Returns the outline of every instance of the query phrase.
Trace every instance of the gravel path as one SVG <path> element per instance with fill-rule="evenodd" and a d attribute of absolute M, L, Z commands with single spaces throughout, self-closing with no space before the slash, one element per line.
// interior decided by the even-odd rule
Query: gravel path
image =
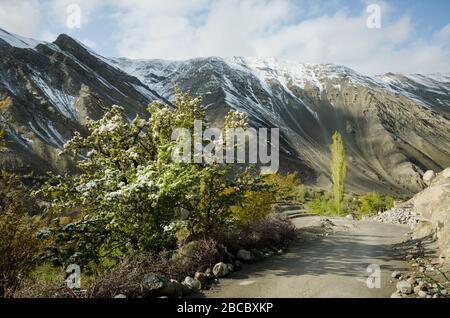
<path fill-rule="evenodd" d="M 408 226 L 387 224 L 368 221 L 351 221 L 343 219 L 331 218 L 332 222 L 336 225 L 334 233 L 322 238 L 303 241 L 292 247 L 289 253 L 258 263 L 249 265 L 227 278 L 221 279 L 220 285 L 209 291 L 204 292 L 206 297 L 242 298 L 247 297 L 376 297 L 389 297 L 395 290 L 395 283 L 390 282 L 392 270 L 406 270 L 406 264 L 395 255 L 391 245 L 399 242 L 405 238 L 404 234 L 408 231 Z M 381 288 L 368 288 L 366 282 L 368 276 L 367 267 L 371 264 L 380 265 L 381 273 L 380 278 Z M 320 217 L 305 217 L 293 220 L 297 227 L 303 230 L 320 227 Z"/>

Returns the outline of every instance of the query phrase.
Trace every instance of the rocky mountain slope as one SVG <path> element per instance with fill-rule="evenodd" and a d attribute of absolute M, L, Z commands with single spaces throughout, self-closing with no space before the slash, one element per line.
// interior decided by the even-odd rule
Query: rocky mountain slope
<path fill-rule="evenodd" d="M 236 57 L 227 59 L 207 58 L 176 62 L 156 60 L 138 60 L 116 59 L 113 63 L 168 98 L 173 95 L 173 83 L 177 83 L 182 89 L 203 97 L 205 104 L 211 108 L 211 116 L 220 116 L 224 109 L 231 107 L 247 112 L 254 126 L 280 127 L 282 131 L 282 165 L 284 169 L 299 169 L 304 172 L 303 179 L 313 178 L 321 185 L 328 185 L 329 145 L 331 134 L 338 129 L 343 135 L 349 157 L 349 170 L 348 187 L 354 190 L 374 189 L 380 191 L 407 193 L 415 192 L 422 188 L 421 174 L 428 169 L 440 170 L 450 163 L 450 79 L 448 75 L 437 74 L 428 76 L 388 74 L 375 77 L 365 76 L 343 66 L 306 64 L 274 59 Z"/>
<path fill-rule="evenodd" d="M 76 130 L 83 131 L 83 126 L 89 118 L 94 119 L 101 117 L 105 110 L 115 103 L 126 107 L 126 114 L 131 118 L 140 113 L 144 113 L 146 106 L 150 101 L 162 98 L 137 79 L 111 66 L 102 58 L 75 40 L 65 35 L 60 35 L 54 43 L 42 43 L 15 35 L 0 29 L 0 118 L 8 133 L 9 149 L 0 155 L 0 167 L 25 172 L 33 171 L 39 174 L 51 170 L 63 171 L 72 165 L 57 154 Z"/>
<path fill-rule="evenodd" d="M 424 186 L 420 175 L 428 169 L 439 170 L 450 165 L 450 76 L 444 74 L 426 75 L 408 75 L 390 74 L 374 77 L 365 76 L 343 66 L 303 64 L 295 62 L 266 58 L 205 58 L 181 61 L 106 59 L 66 35 L 62 35 L 53 43 L 41 43 L 14 35 L 2 30 L 0 34 L 0 97 L 4 119 L 9 123 L 8 134 L 11 144 L 8 154 L 0 156 L 1 165 L 21 170 L 63 170 L 71 164 L 57 157 L 56 153 L 75 130 L 82 130 L 87 118 L 98 118 L 112 103 L 124 106 L 129 117 L 142 112 L 149 101 L 156 99 L 172 99 L 175 84 L 195 95 L 201 96 L 208 109 L 208 116 L 219 125 L 224 114 L 230 107 L 249 113 L 251 124 L 256 127 L 279 127 L 281 131 L 281 170 L 299 170 L 303 180 L 325 186 L 329 184 L 328 162 L 330 137 L 336 129 L 343 134 L 349 157 L 348 188 L 352 190 L 374 190 L 386 192 L 407 193 L 416 192 Z"/>

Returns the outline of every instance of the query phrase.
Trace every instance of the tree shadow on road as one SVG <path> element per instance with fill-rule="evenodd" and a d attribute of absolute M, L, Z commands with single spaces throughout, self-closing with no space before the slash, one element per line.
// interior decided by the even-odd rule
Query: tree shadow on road
<path fill-rule="evenodd" d="M 287 254 L 249 265 L 230 276 L 235 279 L 243 279 L 248 278 L 250 274 L 253 277 L 264 276 L 269 273 L 276 276 L 285 276 L 312 275 L 316 276 L 325 275 L 353 276 L 355 277 L 366 276 L 367 265 L 376 264 L 380 266 L 382 270 L 390 271 L 397 270 L 409 270 L 405 267 L 399 268 L 400 261 L 403 261 L 403 254 L 394 249 L 394 244 L 379 244 L 380 239 L 387 237 L 383 235 L 362 235 L 353 233 L 351 234 L 340 233 L 339 235 L 333 235 L 322 239 L 310 240 L 304 240 L 293 246 Z"/>

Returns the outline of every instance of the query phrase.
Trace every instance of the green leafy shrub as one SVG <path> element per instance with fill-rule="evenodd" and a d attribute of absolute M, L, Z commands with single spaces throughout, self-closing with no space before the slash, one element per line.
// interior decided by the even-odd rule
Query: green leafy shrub
<path fill-rule="evenodd" d="M 205 110 L 199 98 L 192 98 L 187 94 L 181 94 L 177 89 L 173 108 L 157 102 L 152 103 L 149 107 L 150 118 L 146 120 L 137 116 L 130 124 L 124 117 L 122 107 L 114 106 L 99 121 L 90 121 L 87 126 L 90 132 L 86 138 L 78 134 L 66 144 L 63 154 L 70 156 L 76 160 L 80 173 L 53 177 L 35 194 L 42 196 L 52 203 L 47 213 L 57 217 L 53 225 L 40 236 L 54 243 L 46 250 L 45 258 L 53 261 L 58 266 L 73 263 L 94 268 L 108 259 L 118 260 L 134 252 L 158 252 L 175 249 L 177 239 L 176 234 L 178 230 L 173 224 L 180 218 L 179 211 L 187 211 L 187 228 L 192 235 L 213 236 L 215 232 L 225 231 L 233 226 L 232 207 L 243 204 L 247 192 L 264 190 L 266 186 L 264 179 L 250 167 L 237 171 L 227 164 L 206 164 L 172 161 L 172 155 L 178 151 L 177 140 L 171 140 L 173 128 L 183 128 L 190 132 L 191 141 L 195 135 L 194 120 L 205 121 Z M 246 127 L 246 115 L 232 110 L 225 118 L 225 128 Z M 58 217 L 75 210 L 79 215 L 71 222 L 63 224 Z M 194 154 L 193 149 L 188 149 L 192 160 Z"/>
<path fill-rule="evenodd" d="M 272 185 L 275 190 L 275 195 L 277 201 L 283 200 L 300 201 L 304 196 L 301 186 L 301 182 L 299 178 L 297 172 L 291 172 L 285 175 L 276 173 L 267 176 L 267 180 L 268 184 Z"/>
<path fill-rule="evenodd" d="M 320 197 L 317 197 L 312 200 L 308 205 L 308 210 L 309 208 L 310 213 L 329 216 L 338 215 L 338 213 L 336 209 L 336 206 L 332 199 L 328 196 L 324 196 Z M 345 205 L 342 205 L 341 209 L 343 209 Z"/>
<path fill-rule="evenodd" d="M 236 205 L 231 207 L 233 218 L 240 224 L 246 224 L 254 220 L 261 219 L 265 218 L 272 210 L 273 206 L 276 201 L 274 192 L 271 188 L 266 191 L 249 191 L 245 193 L 243 201 L 241 205 Z"/>
<path fill-rule="evenodd" d="M 40 217 L 31 215 L 37 209 L 25 188 L 17 176 L 4 172 L 0 172 L 0 231 L 1 235 L 0 240 L 0 297 L 5 296 L 10 296 L 19 285 L 21 281 L 29 275 L 36 265 L 36 258 L 41 248 L 41 243 L 37 238 L 36 234 L 41 225 Z"/>
<path fill-rule="evenodd" d="M 360 205 L 359 208 L 359 212 L 363 214 L 369 215 L 374 214 L 380 211 L 384 211 L 389 209 L 393 207 L 394 199 L 392 196 L 387 195 L 383 195 L 374 192 L 370 192 L 363 195 L 359 198 Z"/>

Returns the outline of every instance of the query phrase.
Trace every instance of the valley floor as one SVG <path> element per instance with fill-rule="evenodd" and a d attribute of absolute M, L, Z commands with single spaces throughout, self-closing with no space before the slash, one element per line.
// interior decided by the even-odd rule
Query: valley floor
<path fill-rule="evenodd" d="M 321 239 L 313 238 L 310 232 L 306 232 L 310 239 L 304 240 L 292 247 L 288 253 L 262 262 L 250 265 L 235 273 L 228 278 L 221 279 L 219 286 L 205 292 L 205 297 L 243 298 L 276 297 L 300 298 L 305 297 L 389 297 L 396 290 L 395 283 L 391 277 L 393 270 L 407 270 L 408 265 L 403 261 L 401 256 L 395 253 L 393 245 L 404 240 L 409 228 L 405 226 L 387 224 L 365 221 L 353 221 L 340 218 L 331 218 L 335 226 L 333 233 L 327 234 Z M 319 216 L 312 216 L 292 220 L 301 231 L 313 228 L 320 228 L 323 223 Z M 372 264 L 377 265 L 381 268 L 380 288 L 368 288 L 366 281 L 371 272 L 367 273 L 367 267 Z"/>

